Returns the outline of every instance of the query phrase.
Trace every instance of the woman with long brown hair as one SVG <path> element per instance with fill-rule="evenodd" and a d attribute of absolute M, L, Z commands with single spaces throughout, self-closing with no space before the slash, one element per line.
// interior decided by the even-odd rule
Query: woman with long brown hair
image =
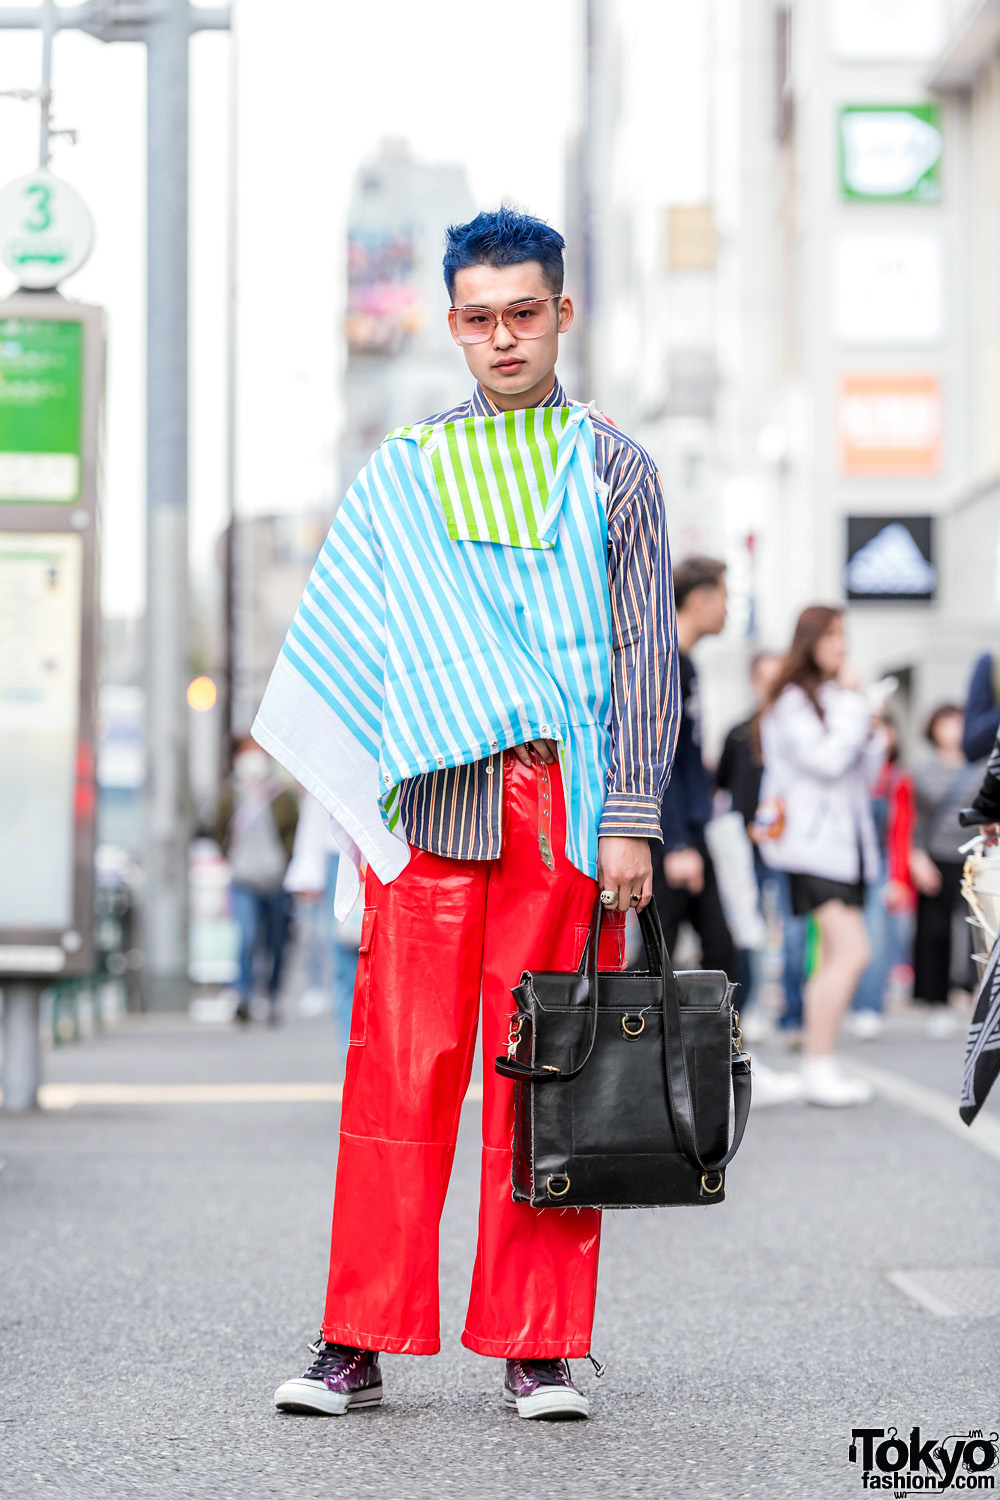
<path fill-rule="evenodd" d="M 834 1055 L 840 1024 L 871 955 L 863 914 L 865 881 L 878 876 L 878 847 L 870 809 L 870 791 L 884 758 L 885 738 L 848 662 L 842 610 L 820 605 L 807 607 L 798 619 L 790 649 L 782 661 L 761 720 L 763 761 L 762 804 L 772 810 L 760 848 L 767 864 L 788 874 L 795 915 L 814 914 L 821 938 L 819 966 L 805 990 L 803 1089 L 807 1102 L 840 1107 L 867 1102 L 872 1094 L 867 1084 L 846 1074 Z"/>

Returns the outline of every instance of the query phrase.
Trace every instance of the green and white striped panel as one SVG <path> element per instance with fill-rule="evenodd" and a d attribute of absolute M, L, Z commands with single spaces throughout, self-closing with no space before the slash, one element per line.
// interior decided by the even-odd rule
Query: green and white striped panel
<path fill-rule="evenodd" d="M 435 427 L 402 429 L 390 435 L 417 437 L 431 464 L 436 488 L 451 540 L 489 542 L 539 550 L 552 546 L 552 523 L 542 526 L 552 494 L 565 483 L 565 469 L 576 434 L 567 432 L 574 408 L 559 406 L 506 412 L 490 418 L 469 418 Z"/>

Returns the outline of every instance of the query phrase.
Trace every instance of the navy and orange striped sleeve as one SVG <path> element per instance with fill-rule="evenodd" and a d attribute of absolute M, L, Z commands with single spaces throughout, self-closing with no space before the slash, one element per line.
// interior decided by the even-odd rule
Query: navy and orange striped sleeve
<path fill-rule="evenodd" d="M 634 444 L 621 444 L 622 450 L 604 470 L 608 484 L 609 556 L 612 638 L 612 757 L 599 835 L 660 838 L 660 804 L 669 777 L 680 721 L 680 693 L 676 626 L 664 502 L 660 478 L 647 455 Z"/>

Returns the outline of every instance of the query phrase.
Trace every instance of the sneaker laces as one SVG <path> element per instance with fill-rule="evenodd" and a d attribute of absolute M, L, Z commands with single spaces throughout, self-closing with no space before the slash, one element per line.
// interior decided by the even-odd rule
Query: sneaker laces
<path fill-rule="evenodd" d="M 571 1383 L 568 1362 L 564 1359 L 518 1359 L 517 1363 L 526 1376 L 541 1385 L 559 1386 Z"/>
<path fill-rule="evenodd" d="M 366 1351 L 339 1344 L 318 1342 L 309 1348 L 316 1356 L 314 1362 L 301 1378 L 323 1380 L 342 1375 L 366 1356 Z"/>

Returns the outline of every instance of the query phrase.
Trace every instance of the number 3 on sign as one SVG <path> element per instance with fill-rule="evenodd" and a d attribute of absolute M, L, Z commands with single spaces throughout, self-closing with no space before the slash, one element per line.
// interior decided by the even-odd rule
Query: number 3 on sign
<path fill-rule="evenodd" d="M 45 184 L 36 182 L 29 185 L 25 191 L 25 197 L 33 201 L 32 211 L 24 222 L 24 228 L 33 232 L 43 232 L 51 226 L 52 216 L 50 209 L 51 189 Z"/>

